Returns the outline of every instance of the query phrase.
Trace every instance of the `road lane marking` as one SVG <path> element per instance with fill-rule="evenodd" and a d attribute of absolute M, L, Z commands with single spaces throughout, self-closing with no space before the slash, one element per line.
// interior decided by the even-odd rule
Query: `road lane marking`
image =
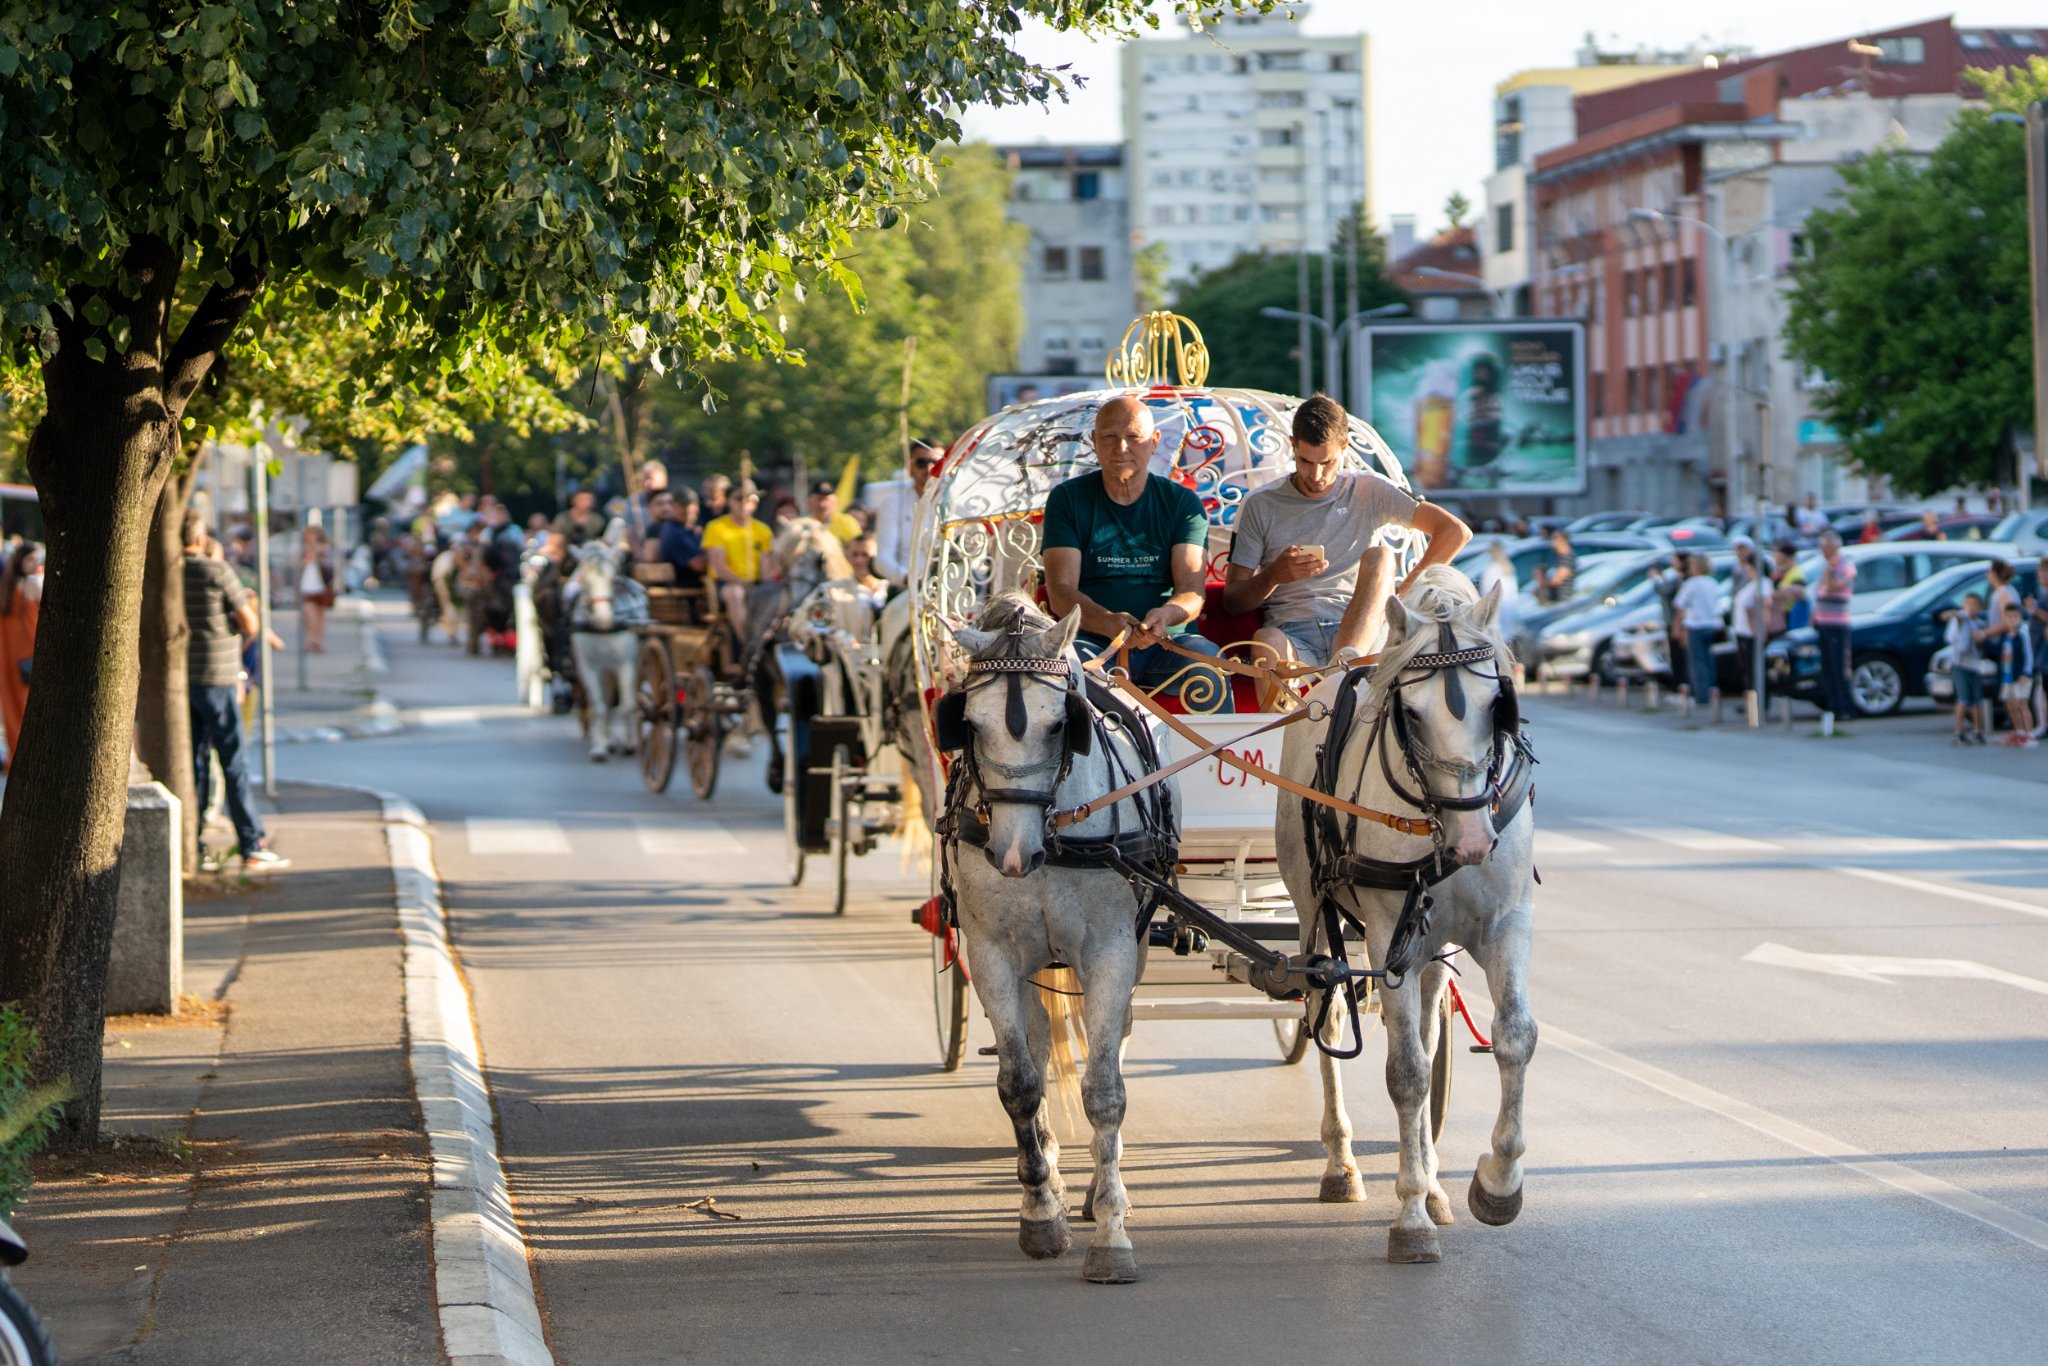
<path fill-rule="evenodd" d="M 1537 856 L 1549 858 L 1608 853 L 1610 846 L 1553 830 L 1538 828 L 1535 834 L 1535 851 Z"/>
<path fill-rule="evenodd" d="M 1947 978 L 1996 982 L 2035 994 L 2048 995 L 2048 982 L 1969 960 L 1810 953 L 1767 941 L 1744 955 L 1744 961 L 1852 977 L 1890 985 L 1889 977 Z"/>
<path fill-rule="evenodd" d="M 1896 1161 L 1880 1158 L 1816 1130 L 1625 1055 L 1545 1023 L 1540 1037 L 1574 1056 L 1772 1138 L 1791 1147 L 1828 1160 L 1888 1186 L 1976 1220 L 2048 1253 L 2048 1223 Z"/>
<path fill-rule="evenodd" d="M 2048 907 L 1878 870 L 1846 865 L 1815 865 L 1825 869 L 1885 884 L 2013 911 L 2048 920 Z"/>
<path fill-rule="evenodd" d="M 660 824 L 637 822 L 635 828 L 637 842 L 642 852 L 651 856 L 664 857 L 746 854 L 746 846 L 723 825 L 715 822 L 678 820 Z"/>
<path fill-rule="evenodd" d="M 1667 826 L 1649 826 L 1617 821 L 1604 821 L 1598 823 L 1633 837 L 1669 844 L 1696 852 L 1743 852 L 1778 851 L 1780 846 L 1772 842 L 1743 836 L 1689 827 Z"/>
<path fill-rule="evenodd" d="M 537 855 L 565 855 L 570 853 L 570 845 L 562 826 L 554 820 L 528 820 L 485 818 L 470 818 L 464 822 L 469 852 L 474 855 L 530 854 Z"/>

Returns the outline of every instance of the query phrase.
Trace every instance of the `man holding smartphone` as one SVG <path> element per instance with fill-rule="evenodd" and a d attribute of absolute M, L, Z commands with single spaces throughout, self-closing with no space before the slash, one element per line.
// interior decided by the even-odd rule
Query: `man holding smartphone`
<path fill-rule="evenodd" d="M 1253 637 L 1280 660 L 1324 664 L 1344 647 L 1362 653 L 1370 648 L 1384 627 L 1385 600 L 1392 585 L 1392 551 L 1372 542 L 1383 525 L 1414 527 L 1427 539 L 1418 568 L 1450 561 L 1470 540 L 1470 530 L 1460 519 L 1435 505 L 1418 500 L 1377 474 L 1342 468 L 1349 440 L 1347 415 L 1336 401 L 1318 394 L 1302 404 L 1293 417 L 1293 475 L 1257 490 L 1244 501 L 1235 527 L 1224 599 L 1224 610 L 1236 614 L 1263 608 L 1265 625 Z"/>

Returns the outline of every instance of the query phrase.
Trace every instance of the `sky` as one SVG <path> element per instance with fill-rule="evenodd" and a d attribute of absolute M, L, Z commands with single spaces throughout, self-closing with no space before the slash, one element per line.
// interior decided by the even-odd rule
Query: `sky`
<path fill-rule="evenodd" d="M 1367 77 L 1373 124 L 1375 218 L 1412 212 L 1424 234 L 1443 224 L 1442 207 L 1453 189 L 1482 205 L 1484 177 L 1491 171 L 1493 86 L 1521 69 L 1569 65 L 1590 30 L 1603 48 L 1682 47 L 1699 38 L 1712 45 L 1741 44 L 1765 54 L 1939 17 L 1945 12 L 1938 0 L 1716 0 L 1709 6 L 1665 9 L 1635 0 L 1472 0 L 1446 10 L 1412 0 L 1312 0 L 1301 23 L 1311 35 L 1366 31 L 1371 41 Z M 1024 54 L 1047 65 L 1070 64 L 1085 84 L 1068 103 L 1045 109 L 975 109 L 965 121 L 970 136 L 998 142 L 1114 141 L 1122 137 L 1116 45 L 1096 44 L 1037 25 L 1023 35 Z M 1992 4 L 1966 3 L 1952 12 L 1962 27 L 2034 26 L 2044 18 L 2020 0 L 1993 0 Z"/>

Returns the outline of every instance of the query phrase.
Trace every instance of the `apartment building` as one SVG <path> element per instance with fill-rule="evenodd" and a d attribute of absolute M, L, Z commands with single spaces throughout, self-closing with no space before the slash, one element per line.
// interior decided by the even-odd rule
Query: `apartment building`
<path fill-rule="evenodd" d="M 1033 374 L 1100 374 L 1107 358 L 1139 308 L 1134 272 L 1123 146 L 1112 144 L 1039 145 L 1000 147 L 1014 174 L 1006 215 L 1029 230 L 1022 291 L 1025 320 L 1018 360 L 1020 371 Z"/>

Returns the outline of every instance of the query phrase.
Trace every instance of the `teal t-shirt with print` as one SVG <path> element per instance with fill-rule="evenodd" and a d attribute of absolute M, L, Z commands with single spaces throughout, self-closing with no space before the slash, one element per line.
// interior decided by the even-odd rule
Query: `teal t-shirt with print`
<path fill-rule="evenodd" d="M 1127 613 L 1140 619 L 1173 595 L 1172 550 L 1181 544 L 1206 548 L 1209 523 L 1199 498 L 1186 487 L 1155 475 L 1148 476 L 1138 500 L 1127 506 L 1118 504 L 1107 494 L 1100 471 L 1081 475 L 1055 487 L 1047 497 L 1042 526 L 1043 549 L 1072 548 L 1081 554 L 1079 590 L 1108 611 Z M 1175 635 L 1193 628 L 1191 623 L 1176 630 Z"/>

